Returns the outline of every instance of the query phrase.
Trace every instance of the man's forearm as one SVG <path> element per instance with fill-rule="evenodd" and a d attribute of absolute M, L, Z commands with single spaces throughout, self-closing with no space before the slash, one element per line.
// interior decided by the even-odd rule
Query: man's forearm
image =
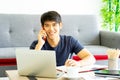
<path fill-rule="evenodd" d="M 89 56 L 89 57 L 84 58 L 86 59 L 81 60 L 78 62 L 80 65 L 81 66 L 93 65 L 96 61 L 94 57 L 93 56 Z"/>
<path fill-rule="evenodd" d="M 38 43 L 37 44 L 35 48 L 35 50 L 41 50 L 41 49 L 43 45 L 44 44 Z"/>

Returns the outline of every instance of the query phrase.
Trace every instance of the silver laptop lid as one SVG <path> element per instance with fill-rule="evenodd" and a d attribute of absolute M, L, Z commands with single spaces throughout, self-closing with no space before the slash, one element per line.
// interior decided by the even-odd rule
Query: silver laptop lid
<path fill-rule="evenodd" d="M 57 77 L 56 72 L 56 60 L 55 51 L 42 50 L 36 51 L 37 50 L 22 49 L 16 49 L 16 53 L 17 65 L 19 75 L 32 76 L 47 77 Z"/>

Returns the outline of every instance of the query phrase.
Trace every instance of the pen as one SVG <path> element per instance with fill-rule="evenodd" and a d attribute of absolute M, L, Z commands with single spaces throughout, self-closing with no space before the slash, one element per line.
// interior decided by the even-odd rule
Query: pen
<path fill-rule="evenodd" d="M 69 54 L 68 57 L 68 59 L 71 59 L 71 54 Z"/>

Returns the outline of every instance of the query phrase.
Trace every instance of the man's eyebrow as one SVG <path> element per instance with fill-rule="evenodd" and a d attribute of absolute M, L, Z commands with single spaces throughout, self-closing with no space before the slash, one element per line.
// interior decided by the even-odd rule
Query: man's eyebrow
<path fill-rule="evenodd" d="M 45 24 L 43 25 L 47 25 L 49 24 Z"/>

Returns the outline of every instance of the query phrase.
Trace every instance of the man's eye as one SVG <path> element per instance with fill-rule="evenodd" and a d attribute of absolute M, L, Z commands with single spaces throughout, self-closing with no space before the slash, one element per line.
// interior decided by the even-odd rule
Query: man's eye
<path fill-rule="evenodd" d="M 49 25 L 45 25 L 45 27 L 49 27 Z"/>
<path fill-rule="evenodd" d="M 56 25 L 57 24 L 53 24 L 54 28 Z"/>

